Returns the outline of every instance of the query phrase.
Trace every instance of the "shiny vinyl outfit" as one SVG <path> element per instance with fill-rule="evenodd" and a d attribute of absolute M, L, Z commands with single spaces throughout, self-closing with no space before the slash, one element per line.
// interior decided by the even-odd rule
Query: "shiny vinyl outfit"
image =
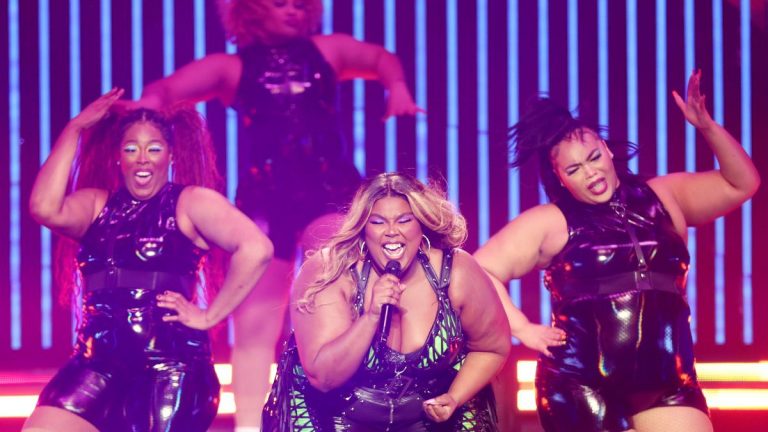
<path fill-rule="evenodd" d="M 649 408 L 667 406 L 689 406 L 708 413 L 707 405 L 697 381 L 689 320 L 690 312 L 684 297 L 684 288 L 690 257 L 683 239 L 676 233 L 670 217 L 653 191 L 638 178 L 625 178 L 609 203 L 593 205 L 580 202 L 570 197 L 557 202 L 567 221 L 569 236 L 567 244 L 546 269 L 545 283 L 552 293 L 554 325 L 567 333 L 567 343 L 560 347 L 550 347 L 553 357 L 540 356 L 536 380 L 538 413 L 546 431 L 621 431 L 631 428 L 630 416 Z"/>
<path fill-rule="evenodd" d="M 494 398 L 489 385 L 462 406 L 458 407 L 450 419 L 441 423 L 434 423 L 428 419 L 422 408 L 422 401 L 441 395 L 447 391 L 469 352 L 458 314 L 453 310 L 448 293 L 453 252 L 447 249 L 444 253 L 439 276 L 432 267 L 427 256 L 419 250 L 417 257 L 437 297 L 438 309 L 433 325 L 425 343 L 420 349 L 408 354 L 399 353 L 381 342 L 380 333 L 375 336 L 368 353 L 360 367 L 344 387 L 322 394 L 311 386 L 301 367 L 293 337 L 283 355 L 275 381 L 263 413 L 262 425 L 265 432 L 357 431 L 497 431 L 497 423 Z M 372 264 L 368 257 L 359 274 L 355 268 L 350 270 L 357 284 L 353 307 L 358 316 L 364 312 L 363 303 Z"/>
<path fill-rule="evenodd" d="M 242 64 L 242 73 L 233 107 L 237 110 L 242 120 L 244 135 L 238 153 L 239 165 L 239 180 L 236 201 L 239 208 L 250 217 L 266 221 L 269 226 L 267 233 L 274 245 L 276 257 L 292 261 L 295 257 L 295 248 L 301 231 L 313 220 L 325 214 L 336 212 L 351 199 L 360 182 L 360 176 L 352 162 L 352 158 L 343 139 L 337 114 L 337 83 L 335 72 L 310 39 L 299 38 L 278 46 L 267 46 L 256 43 L 241 49 L 238 54 Z"/>
<path fill-rule="evenodd" d="M 166 290 L 182 293 L 188 299 L 192 298 L 198 267 L 204 251 L 196 247 L 176 226 L 176 205 L 182 186 L 168 183 L 153 197 L 144 201 L 134 200 L 124 188 L 110 196 L 104 208 L 82 238 L 78 261 L 84 280 L 82 319 L 72 357 L 42 391 L 37 405 L 58 407 L 79 415 L 102 431 L 186 432 L 207 430 L 217 411 L 219 394 L 219 383 L 214 371 L 206 332 L 192 329 L 178 323 L 163 322 L 161 317 L 172 311 L 157 307 L 156 295 Z"/>

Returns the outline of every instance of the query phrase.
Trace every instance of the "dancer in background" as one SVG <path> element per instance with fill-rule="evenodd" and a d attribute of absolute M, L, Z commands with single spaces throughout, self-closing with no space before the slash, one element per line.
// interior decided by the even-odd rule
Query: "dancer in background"
<path fill-rule="evenodd" d="M 41 392 L 38 405 L 24 426 L 24 431 L 206 431 L 216 415 L 219 397 L 219 383 L 214 371 L 206 330 L 220 322 L 243 300 L 266 269 L 272 255 L 272 244 L 253 222 L 212 189 L 219 181 L 210 141 L 199 114 L 190 108 L 161 112 L 143 109 L 117 116 L 109 109 L 124 91 L 114 89 L 87 107 L 67 124 L 38 175 L 30 195 L 30 213 L 38 221 L 55 232 L 80 243 L 76 266 L 72 256 L 59 256 L 71 286 L 78 271 L 82 279 L 83 313 L 72 357 Z M 204 256 L 213 245 L 231 254 L 228 269 L 222 282 Z M 209 300 L 207 309 L 200 308 L 195 298 L 202 268 L 207 289 L 218 280 L 222 288 Z M 66 193 L 70 177 L 75 181 L 75 191 Z"/>
<path fill-rule="evenodd" d="M 702 135 L 719 162 L 719 169 L 700 173 L 676 173 L 645 180 L 613 164 L 624 153 L 617 142 L 602 139 L 597 129 L 571 116 L 567 110 L 547 100 L 541 101 L 511 129 L 517 167 L 533 156 L 538 156 L 541 180 L 551 202 L 527 210 L 491 238 L 474 256 L 495 279 L 503 282 L 520 277 L 538 267 L 546 270 L 544 282 L 552 293 L 553 325 L 567 332 L 566 344 L 550 348 L 551 356 L 540 356 L 536 380 L 538 413 L 546 431 L 712 431 L 707 405 L 696 378 L 688 305 L 685 298 L 685 280 L 689 263 L 686 241 L 687 227 L 706 224 L 738 207 L 755 193 L 760 182 L 757 170 L 738 142 L 707 114 L 698 71 L 690 76 L 686 101 L 674 92 L 674 99 L 686 119 Z M 513 327 L 519 318 L 510 316 Z"/>
<path fill-rule="evenodd" d="M 255 430 L 268 388 L 268 373 L 281 332 L 297 251 L 314 249 L 338 226 L 339 208 L 348 202 L 361 181 L 350 151 L 345 145 L 337 116 L 337 82 L 354 78 L 377 79 L 388 91 L 386 118 L 398 115 L 413 115 L 419 112 L 407 88 L 399 60 L 380 46 L 363 42 L 342 34 L 318 35 L 322 14 L 322 0 L 221 0 L 222 20 L 229 37 L 238 47 L 238 54 L 212 54 L 183 67 L 173 74 L 146 87 L 137 105 L 156 108 L 182 101 L 199 101 L 215 99 L 237 110 L 245 133 L 240 145 L 237 206 L 257 222 L 268 234 L 275 246 L 275 258 L 260 283 L 234 315 L 235 341 L 232 354 L 234 390 L 237 404 L 236 423 L 240 431 Z"/>

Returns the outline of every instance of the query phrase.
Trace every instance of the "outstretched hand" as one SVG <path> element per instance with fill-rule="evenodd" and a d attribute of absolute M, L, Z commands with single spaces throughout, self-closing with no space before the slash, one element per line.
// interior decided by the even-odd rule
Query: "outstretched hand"
<path fill-rule="evenodd" d="M 673 90 L 673 98 L 688 122 L 698 129 L 706 128 L 715 122 L 711 117 L 706 108 L 706 96 L 702 94 L 700 88 L 701 70 L 693 72 L 689 79 L 687 89 L 687 96 L 685 102 L 677 92 Z"/>
<path fill-rule="evenodd" d="M 120 88 L 114 88 L 88 105 L 75 117 L 69 123 L 84 129 L 86 129 L 101 120 L 109 111 L 113 104 L 124 94 L 124 89 Z"/>
<path fill-rule="evenodd" d="M 157 296 L 157 306 L 169 309 L 177 313 L 174 315 L 171 314 L 163 316 L 163 321 L 168 322 L 179 322 L 190 328 L 201 330 L 207 330 L 212 326 L 208 321 L 206 311 L 198 307 L 179 293 L 171 291 L 167 291 Z"/>
<path fill-rule="evenodd" d="M 547 348 L 551 346 L 560 346 L 566 344 L 566 333 L 559 328 L 537 324 L 528 323 L 512 335 L 516 337 L 527 347 L 551 357 L 553 356 Z"/>

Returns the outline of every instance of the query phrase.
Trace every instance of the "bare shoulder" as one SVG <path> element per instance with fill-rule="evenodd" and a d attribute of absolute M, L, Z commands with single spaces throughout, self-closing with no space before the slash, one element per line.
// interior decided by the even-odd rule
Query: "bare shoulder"
<path fill-rule="evenodd" d="M 534 219 L 544 218 L 544 222 L 550 223 L 565 222 L 565 218 L 559 207 L 553 203 L 547 203 L 532 207 L 521 214 Z"/>
<path fill-rule="evenodd" d="M 313 254 L 302 264 L 296 277 L 292 291 L 292 297 L 299 300 L 304 294 L 319 278 L 326 268 L 328 255 L 326 250 L 320 250 Z M 318 292 L 316 299 L 319 303 L 324 303 L 323 299 L 327 300 L 332 298 L 337 299 L 341 296 L 348 300 L 351 297 L 354 285 L 351 275 L 349 271 L 344 271 L 339 278 L 327 284 L 324 289 Z"/>
<path fill-rule="evenodd" d="M 550 203 L 535 206 L 522 212 L 520 215 L 509 222 L 502 232 L 506 230 L 514 232 L 516 237 L 528 238 L 542 245 L 547 241 L 558 236 L 558 234 L 567 233 L 567 222 L 564 215 L 558 206 Z"/>
<path fill-rule="evenodd" d="M 359 42 L 359 41 L 350 35 L 342 33 L 334 33 L 330 34 L 314 35 L 311 38 L 312 42 L 319 48 L 326 48 L 332 46 L 341 47 L 348 44 L 353 44 Z"/>
<path fill-rule="evenodd" d="M 484 274 L 484 272 L 473 256 L 461 248 L 455 248 L 453 254 L 452 279 L 456 277 L 472 277 L 480 274 Z"/>
<path fill-rule="evenodd" d="M 185 185 L 180 195 L 179 199 L 189 200 L 206 199 L 217 199 L 224 198 L 220 193 L 210 188 L 202 186 L 196 185 Z"/>
<path fill-rule="evenodd" d="M 463 298 L 466 293 L 474 291 L 478 287 L 486 286 L 492 288 L 490 281 L 486 273 L 474 257 L 463 249 L 456 248 L 453 253 L 453 261 L 451 271 L 451 286 L 452 298 L 457 296 Z"/>
<path fill-rule="evenodd" d="M 211 209 L 215 206 L 224 204 L 225 198 L 215 190 L 201 186 L 191 185 L 184 187 L 179 196 L 177 208 L 177 216 L 182 217 L 189 217 L 193 212 L 204 209 Z"/>
<path fill-rule="evenodd" d="M 655 177 L 647 181 L 648 185 L 659 198 L 664 206 L 669 212 L 678 206 L 675 194 L 676 185 L 686 182 L 686 177 L 688 177 L 688 173 L 672 173 L 666 175 Z"/>
<path fill-rule="evenodd" d="M 324 265 L 323 252 L 319 251 L 309 257 L 300 267 L 294 282 L 293 294 L 299 296 L 303 295 L 306 290 L 311 283 L 316 280 L 321 273 Z"/>
<path fill-rule="evenodd" d="M 315 35 L 311 37 L 311 40 L 319 50 L 323 57 L 332 67 L 337 75 L 338 75 L 343 68 L 344 60 L 344 53 L 352 49 L 358 41 L 349 35 L 340 33 L 322 35 Z"/>
<path fill-rule="evenodd" d="M 689 173 L 679 172 L 656 177 L 648 180 L 647 184 L 657 196 L 669 214 L 677 231 L 684 239 L 687 238 L 686 221 L 675 191 L 680 184 L 684 183 L 691 174 Z"/>

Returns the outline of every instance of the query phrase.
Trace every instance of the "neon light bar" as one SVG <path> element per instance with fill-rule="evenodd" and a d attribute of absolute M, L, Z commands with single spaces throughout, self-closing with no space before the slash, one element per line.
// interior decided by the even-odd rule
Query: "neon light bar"
<path fill-rule="evenodd" d="M 39 146 L 39 160 L 41 164 L 46 160 L 50 152 L 51 144 L 51 97 L 50 60 L 50 12 L 48 0 L 39 0 L 39 26 L 38 30 L 39 38 L 39 88 L 40 92 L 39 107 L 40 111 L 39 124 L 40 141 Z M 40 226 L 41 292 L 41 345 L 45 350 L 52 346 L 52 283 L 51 260 L 51 232 L 47 228 Z"/>
<path fill-rule="evenodd" d="M 416 0 L 415 25 L 415 35 L 416 39 L 415 44 L 415 62 L 416 76 L 415 91 L 416 105 L 428 110 L 427 95 L 427 39 L 426 30 L 427 26 L 426 7 L 426 0 Z M 416 115 L 416 174 L 418 179 L 423 182 L 427 182 L 428 172 L 428 124 L 425 115 Z"/>
<path fill-rule="evenodd" d="M 457 0 L 447 0 L 446 9 L 447 14 L 446 21 L 447 33 L 446 37 L 447 49 L 447 168 L 446 172 L 447 186 L 447 193 L 450 200 L 454 205 L 458 206 L 459 192 L 459 165 L 458 154 L 459 148 L 458 129 L 459 125 L 458 108 L 459 99 L 458 92 L 458 23 Z"/>
<path fill-rule="evenodd" d="M 360 80 L 356 80 L 353 85 L 353 121 L 354 161 L 357 168 L 363 177 L 366 175 L 365 126 L 365 102 L 364 83 Z M 360 40 L 364 39 L 364 0 L 355 0 L 353 12 L 354 16 L 353 25 L 353 36 Z"/>
<path fill-rule="evenodd" d="M 518 8 L 518 0 L 507 0 L 507 36 L 508 42 L 507 63 L 507 80 L 508 98 L 507 102 L 508 114 L 508 126 L 514 125 L 519 119 L 519 67 Z M 519 186 L 519 170 L 509 168 L 508 173 L 508 215 L 511 220 L 520 214 Z M 521 304 L 521 285 L 520 280 L 516 279 L 509 282 L 508 289 L 512 301 L 518 308 Z M 521 342 L 517 338 L 513 338 L 513 344 L 517 345 Z M 508 153 L 508 162 L 512 162 L 512 154 Z"/>
<path fill-rule="evenodd" d="M 487 0 L 477 0 L 477 102 L 478 110 L 477 114 L 478 128 L 477 144 L 478 164 L 478 243 L 483 244 L 489 239 L 490 223 L 490 194 L 489 189 L 490 185 L 489 160 L 489 119 L 488 106 L 489 102 L 488 75 L 488 5 Z"/>
<path fill-rule="evenodd" d="M 397 119 L 393 117 L 388 120 L 385 125 L 385 168 L 387 172 L 397 171 Z M 385 41 L 384 45 L 387 50 L 394 53 L 396 50 L 396 4 L 395 0 L 387 0 L 384 4 L 384 21 L 385 31 L 384 37 Z"/>

